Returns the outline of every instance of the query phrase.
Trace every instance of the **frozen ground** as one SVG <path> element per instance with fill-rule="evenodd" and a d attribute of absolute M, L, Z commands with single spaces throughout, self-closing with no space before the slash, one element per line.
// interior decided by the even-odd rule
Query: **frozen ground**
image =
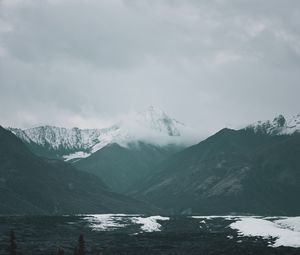
<path fill-rule="evenodd" d="M 218 216 L 156 216 L 113 214 L 101 214 L 97 215 L 55 216 L 22 216 L 0 217 L 0 254 L 6 254 L 9 233 L 11 229 L 15 230 L 18 249 L 23 254 L 40 255 L 55 254 L 59 246 L 65 250 L 65 255 L 73 254 L 79 235 L 83 233 L 86 243 L 87 255 L 100 254 L 130 254 L 141 254 L 145 255 L 156 254 L 186 254 L 193 255 L 204 254 L 245 255 L 249 254 L 272 255 L 289 255 L 300 254 L 300 217 Z"/>
<path fill-rule="evenodd" d="M 293 247 L 297 248 L 300 247 L 300 217 L 274 217 L 246 216 L 191 216 L 195 219 L 201 219 L 200 224 L 206 224 L 207 220 L 210 220 L 220 218 L 225 219 L 223 220 L 234 221 L 228 226 L 233 229 L 236 230 L 239 236 L 260 237 L 270 240 L 269 245 L 273 247 L 278 247 L 282 246 Z"/>
<path fill-rule="evenodd" d="M 272 238 L 275 239 L 275 243 L 270 243 L 271 246 L 276 247 L 282 246 L 295 247 L 300 247 L 300 217 L 286 218 L 276 220 L 268 218 L 262 218 L 244 217 L 238 219 L 233 223 L 229 226 L 233 229 L 236 229 L 240 235 L 245 236 L 257 236 L 268 239 Z"/>

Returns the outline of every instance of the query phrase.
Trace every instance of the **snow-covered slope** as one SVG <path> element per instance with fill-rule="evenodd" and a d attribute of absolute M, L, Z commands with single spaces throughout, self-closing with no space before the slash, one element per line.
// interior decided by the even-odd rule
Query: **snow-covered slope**
<path fill-rule="evenodd" d="M 108 128 L 100 129 L 84 129 L 74 128 L 70 129 L 52 126 L 44 126 L 26 129 L 7 128 L 28 144 L 36 144 L 52 151 L 56 151 L 58 155 L 66 160 L 70 160 L 78 158 L 85 158 L 107 145 L 113 143 L 117 143 L 124 146 L 135 141 L 144 141 L 144 142 L 162 145 L 172 143 L 184 143 L 185 137 L 190 135 L 190 130 L 184 125 L 178 121 L 168 116 L 165 112 L 158 108 L 152 106 L 143 111 L 130 114 L 125 117 L 116 124 Z"/>
<path fill-rule="evenodd" d="M 156 108 L 152 106 L 150 106 L 147 110 L 140 112 L 139 111 L 136 115 L 136 122 L 155 131 L 162 133 L 169 136 L 180 136 L 181 134 L 181 129 L 183 129 L 184 125 L 175 119 L 170 118 L 165 112 L 158 108 Z"/>
<path fill-rule="evenodd" d="M 284 117 L 282 114 L 277 117 L 273 119 L 275 120 L 271 121 L 258 121 L 258 122 L 248 126 L 246 129 L 252 129 L 256 132 L 258 132 L 271 135 L 289 135 L 300 132 L 300 115 L 293 116 L 289 117 Z"/>

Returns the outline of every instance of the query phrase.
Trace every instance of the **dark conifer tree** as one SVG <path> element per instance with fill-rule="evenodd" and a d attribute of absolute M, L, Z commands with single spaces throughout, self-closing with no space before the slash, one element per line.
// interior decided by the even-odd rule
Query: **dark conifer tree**
<path fill-rule="evenodd" d="M 9 255 L 16 255 L 17 253 L 17 248 L 15 234 L 13 230 L 11 230 L 10 235 L 10 240 L 9 251 Z"/>
<path fill-rule="evenodd" d="M 74 255 L 78 255 L 78 248 L 76 246 L 74 250 Z"/>
<path fill-rule="evenodd" d="M 78 244 L 78 255 L 85 255 L 85 243 L 84 238 L 82 233 L 79 237 Z"/>
<path fill-rule="evenodd" d="M 57 253 L 57 255 L 64 255 L 64 250 L 60 248 L 59 249 Z"/>

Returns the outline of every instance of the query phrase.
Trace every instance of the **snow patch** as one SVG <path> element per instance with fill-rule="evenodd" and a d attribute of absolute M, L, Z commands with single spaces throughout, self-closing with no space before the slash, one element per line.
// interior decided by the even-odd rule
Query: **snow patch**
<path fill-rule="evenodd" d="M 96 231 L 108 231 L 117 229 L 125 227 L 129 225 L 134 224 L 142 225 L 140 229 L 144 232 L 155 232 L 160 231 L 161 225 L 156 221 L 164 221 L 169 220 L 169 217 L 156 216 L 144 217 L 139 215 L 121 214 L 95 214 L 93 215 L 83 215 L 83 220 L 87 221 L 92 229 Z"/>
<path fill-rule="evenodd" d="M 122 218 L 128 215 L 122 214 L 98 214 L 94 215 L 86 215 L 83 219 L 89 222 L 91 228 L 96 231 L 106 231 L 113 230 L 119 228 L 125 227 L 129 224 L 123 223 L 125 222 L 121 220 L 124 219 Z"/>
<path fill-rule="evenodd" d="M 134 217 L 131 219 L 133 223 L 142 225 L 141 227 L 142 231 L 147 232 L 155 232 L 160 231 L 161 225 L 156 221 L 165 221 L 170 219 L 169 217 L 155 216 L 152 216 L 148 217 Z"/>
<path fill-rule="evenodd" d="M 198 219 L 208 220 L 220 218 L 227 220 L 233 220 L 243 218 L 248 216 L 241 216 L 227 215 L 221 216 L 215 215 L 211 215 L 213 216 L 190 216 L 191 218 Z M 251 216 L 254 218 L 258 217 L 260 216 Z"/>
<path fill-rule="evenodd" d="M 285 246 L 292 247 L 296 247 L 294 248 L 300 247 L 300 233 L 299 229 L 300 223 L 300 217 L 284 218 L 286 219 L 276 220 L 273 222 L 264 218 L 245 217 L 239 219 L 235 222 L 229 225 L 231 228 L 237 230 L 241 236 L 257 236 L 268 239 L 273 238 L 275 239 L 274 243 L 269 245 L 273 247 Z"/>
<path fill-rule="evenodd" d="M 81 151 L 79 151 L 68 155 L 64 155 L 63 158 L 65 161 L 69 161 L 73 159 L 86 158 L 90 156 L 92 154 Z"/>
<path fill-rule="evenodd" d="M 297 232 L 300 232 L 300 217 L 287 217 L 287 218 L 274 221 L 276 222 L 276 223 L 285 228 L 287 228 Z"/>

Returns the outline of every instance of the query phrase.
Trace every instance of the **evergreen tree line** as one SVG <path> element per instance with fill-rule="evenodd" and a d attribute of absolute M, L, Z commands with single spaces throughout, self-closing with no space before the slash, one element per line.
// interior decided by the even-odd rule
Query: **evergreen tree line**
<path fill-rule="evenodd" d="M 17 248 L 16 239 L 14 231 L 11 231 L 10 234 L 10 239 L 8 249 L 8 255 L 17 255 L 20 253 L 17 253 Z M 76 255 L 86 255 L 85 247 L 85 243 L 83 234 L 79 235 L 78 244 L 75 249 L 73 254 Z M 64 249 L 60 248 L 56 251 L 58 252 L 52 255 L 65 255 L 65 253 Z"/>

